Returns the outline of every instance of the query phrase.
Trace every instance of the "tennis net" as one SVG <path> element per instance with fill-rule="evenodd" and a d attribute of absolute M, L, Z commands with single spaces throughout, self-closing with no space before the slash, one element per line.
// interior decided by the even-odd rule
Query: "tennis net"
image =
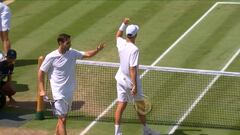
<path fill-rule="evenodd" d="M 140 65 L 139 68 L 139 73 L 141 77 L 144 94 L 148 96 L 152 104 L 152 111 L 147 116 L 148 123 L 152 124 L 175 125 L 182 116 L 188 112 L 188 115 L 181 124 L 183 126 L 206 127 L 240 129 L 239 121 L 240 117 L 239 113 L 240 109 L 240 73 L 234 72 L 228 72 L 205 70 L 189 69 L 165 67 L 148 66 Z M 116 108 L 115 104 L 117 95 L 116 92 L 116 82 L 114 78 L 119 66 L 118 63 L 86 61 L 77 60 L 76 74 L 77 86 L 74 95 L 72 107 L 72 111 L 68 114 L 70 118 L 86 120 L 94 120 L 99 116 L 99 121 L 114 121 L 114 112 Z M 122 119 L 123 122 L 138 122 L 138 118 L 133 106 L 129 104 L 124 113 Z M 47 93 L 51 97 L 49 85 L 46 85 Z M 197 104 L 190 111 L 189 109 L 195 102 Z M 52 118 L 51 113 L 47 113 L 46 117 Z M 202 96 L 198 102 L 197 99 L 201 96 Z M 49 110 L 48 105 L 46 110 Z"/>

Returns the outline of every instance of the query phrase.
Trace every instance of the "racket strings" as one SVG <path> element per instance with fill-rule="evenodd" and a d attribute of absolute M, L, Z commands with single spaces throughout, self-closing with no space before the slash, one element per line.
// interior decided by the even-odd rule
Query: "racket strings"
<path fill-rule="evenodd" d="M 135 101 L 134 107 L 137 112 L 142 115 L 145 115 L 151 112 L 152 109 L 151 104 L 151 103 L 147 97 L 143 97 L 145 98 L 141 101 Z"/>

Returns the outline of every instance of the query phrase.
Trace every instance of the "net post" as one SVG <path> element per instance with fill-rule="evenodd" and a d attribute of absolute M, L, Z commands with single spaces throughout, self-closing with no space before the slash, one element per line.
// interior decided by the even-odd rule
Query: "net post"
<path fill-rule="evenodd" d="M 36 103 L 37 101 L 36 112 L 35 119 L 38 120 L 43 120 L 44 119 L 44 115 L 43 111 L 44 107 L 43 101 L 43 97 L 39 95 L 40 91 L 39 93 L 39 85 L 37 81 L 37 96 L 36 101 L 37 99 Z M 44 59 L 43 55 L 42 57 L 41 55 L 38 59 L 38 68 L 37 73 L 38 75 L 38 71 Z"/>

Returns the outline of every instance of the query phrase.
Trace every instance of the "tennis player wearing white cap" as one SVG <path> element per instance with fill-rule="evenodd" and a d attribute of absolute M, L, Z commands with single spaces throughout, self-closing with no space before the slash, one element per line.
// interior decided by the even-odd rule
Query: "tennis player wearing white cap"
<path fill-rule="evenodd" d="M 115 113 L 115 135 L 122 135 L 122 133 L 120 127 L 120 121 L 123 113 L 129 101 L 129 97 L 133 97 L 135 101 L 141 101 L 143 93 L 140 78 L 138 74 L 138 68 L 139 50 L 135 43 L 135 42 L 139 29 L 138 25 L 132 25 L 134 24 L 129 25 L 129 19 L 125 18 L 119 29 L 116 34 L 116 47 L 117 45 L 120 61 L 120 66 L 118 71 L 116 74 L 115 78 L 117 82 L 117 93 L 118 99 L 117 107 Z M 160 134 L 152 130 L 148 127 L 146 123 L 146 119 L 145 115 L 138 114 L 140 122 L 143 124 L 143 135 L 160 135 Z M 126 30 L 126 39 L 122 38 L 124 30 Z M 129 81 L 131 81 L 130 85 Z"/>

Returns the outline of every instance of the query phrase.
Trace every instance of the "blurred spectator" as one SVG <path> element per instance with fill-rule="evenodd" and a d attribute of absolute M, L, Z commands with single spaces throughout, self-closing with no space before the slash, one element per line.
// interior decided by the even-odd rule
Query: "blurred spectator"
<path fill-rule="evenodd" d="M 2 1 L 4 0 L 0 0 L 0 35 L 3 46 L 3 51 L 6 56 L 7 51 L 11 48 L 9 36 L 8 32 L 9 34 L 10 27 L 11 13 L 9 7 Z"/>
<path fill-rule="evenodd" d="M 7 53 L 6 59 L 4 61 L 0 62 L 0 89 L 9 99 L 8 103 L 9 105 L 13 104 L 17 103 L 16 102 L 12 96 L 17 92 L 12 88 L 11 82 L 12 80 L 12 74 L 14 69 L 14 65 L 17 55 L 16 51 L 12 49 L 9 49 Z"/>

